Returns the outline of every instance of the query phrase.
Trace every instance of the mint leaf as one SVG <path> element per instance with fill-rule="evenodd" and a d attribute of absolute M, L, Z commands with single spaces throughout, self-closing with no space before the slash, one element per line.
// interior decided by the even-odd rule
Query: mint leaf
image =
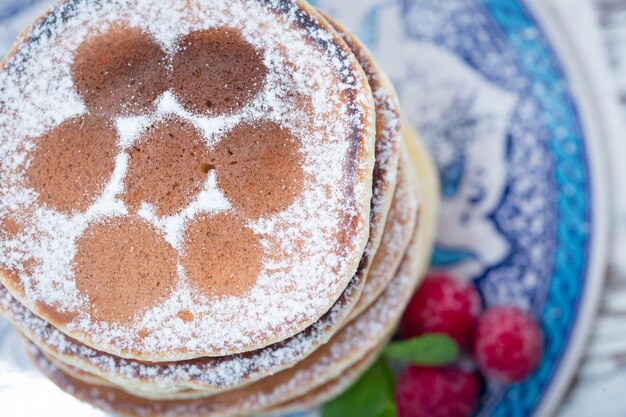
<path fill-rule="evenodd" d="M 385 405 L 382 410 L 377 416 L 378 417 L 397 417 L 397 412 L 394 400 L 390 399 Z"/>
<path fill-rule="evenodd" d="M 394 388 L 394 376 L 384 360 L 379 359 L 353 386 L 340 396 L 324 405 L 322 409 L 322 417 L 344 417 L 348 416 L 371 417 L 397 417 L 393 398 Z"/>
<path fill-rule="evenodd" d="M 384 356 L 389 359 L 398 360 L 421 366 L 438 366 L 450 364 L 456 361 L 460 353 L 460 348 L 455 340 L 444 334 L 428 334 L 403 341 L 390 343 L 384 350 Z"/>

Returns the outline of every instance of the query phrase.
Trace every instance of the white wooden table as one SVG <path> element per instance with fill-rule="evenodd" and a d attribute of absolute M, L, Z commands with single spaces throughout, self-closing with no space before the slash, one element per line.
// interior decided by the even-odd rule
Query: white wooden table
<path fill-rule="evenodd" d="M 558 417 L 626 417 L 626 162 L 626 69 L 626 0 L 550 0 L 568 32 L 572 43 L 577 47 L 593 81 L 601 107 L 600 111 L 605 127 L 605 137 L 610 166 L 612 208 L 611 229 L 613 233 L 609 267 L 604 291 L 592 334 L 577 377 L 562 405 Z M 592 29 L 585 22 L 590 22 L 596 26 Z"/>

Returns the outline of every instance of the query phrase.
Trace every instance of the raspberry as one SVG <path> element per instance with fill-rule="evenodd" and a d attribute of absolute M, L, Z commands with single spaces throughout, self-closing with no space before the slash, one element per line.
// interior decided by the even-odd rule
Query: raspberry
<path fill-rule="evenodd" d="M 426 333 L 445 333 L 457 341 L 461 347 L 467 347 L 470 341 L 481 311 L 481 301 L 477 290 L 473 285 L 467 284 L 446 276 L 438 275 L 428 277 L 413 297 L 405 312 L 400 328 L 400 334 L 405 338 L 416 336 Z"/>
<path fill-rule="evenodd" d="M 399 376 L 395 397 L 399 417 L 470 417 L 478 404 L 481 383 L 480 378 L 476 372 L 468 372 L 456 367 L 429 368 L 410 366 Z"/>
<path fill-rule="evenodd" d="M 479 320 L 476 330 L 473 346 L 474 358 L 486 378 L 503 383 L 513 383 L 518 382 L 526 378 L 535 370 L 541 359 L 543 351 L 543 333 L 538 323 L 526 313 L 513 307 L 495 307 L 488 310 Z"/>

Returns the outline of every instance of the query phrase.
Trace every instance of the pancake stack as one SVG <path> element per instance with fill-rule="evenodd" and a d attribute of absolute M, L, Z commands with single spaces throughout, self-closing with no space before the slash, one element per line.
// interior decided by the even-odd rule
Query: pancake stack
<path fill-rule="evenodd" d="M 49 378 L 67 392 L 109 412 L 131 416 L 234 416 L 305 409 L 321 403 L 344 391 L 372 363 L 395 330 L 403 310 L 428 265 L 437 215 L 437 183 L 432 164 L 418 136 L 403 123 L 395 91 L 364 46 L 340 25 L 302 1 L 272 0 L 116 0 L 107 2 L 67 0 L 57 5 L 25 31 L 0 68 L 0 310 L 23 335 L 33 360 Z"/>

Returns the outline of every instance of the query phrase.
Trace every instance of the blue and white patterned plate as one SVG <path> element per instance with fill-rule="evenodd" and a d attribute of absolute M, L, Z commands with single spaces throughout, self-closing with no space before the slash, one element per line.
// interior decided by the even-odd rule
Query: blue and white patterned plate
<path fill-rule="evenodd" d="M 398 89 L 407 121 L 419 128 L 437 160 L 442 183 L 442 220 L 432 267 L 450 271 L 453 275 L 476 282 L 487 304 L 514 304 L 529 311 L 541 321 L 546 335 L 545 357 L 536 373 L 524 383 L 511 387 L 489 386 L 479 416 L 515 417 L 546 416 L 553 412 L 575 371 L 594 312 L 601 286 L 606 251 L 607 217 L 604 168 L 591 98 L 574 56 L 539 1 L 505 0 L 318 0 L 313 3 L 350 28 L 368 45 Z M 80 407 L 80 416 L 99 416 L 101 412 L 76 404 L 37 376 L 20 357 L 5 322 L 0 322 L 0 403 L 24 406 L 23 399 L 34 385 L 40 398 L 43 385 L 50 401 L 64 406 L 58 410 L 67 416 L 68 407 Z M 4 54 L 20 30 L 48 4 L 50 0 L 0 0 L 0 54 Z"/>

